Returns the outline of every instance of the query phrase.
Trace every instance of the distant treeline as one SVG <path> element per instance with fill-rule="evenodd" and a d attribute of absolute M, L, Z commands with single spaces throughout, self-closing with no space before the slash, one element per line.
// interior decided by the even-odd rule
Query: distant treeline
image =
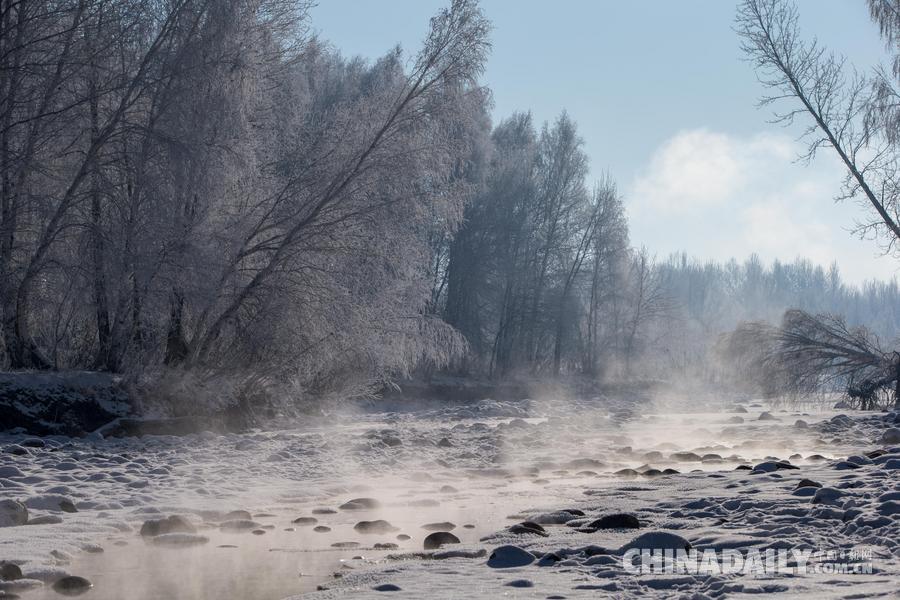
<path fill-rule="evenodd" d="M 666 295 L 675 300 L 676 316 L 650 338 L 650 368 L 679 371 L 714 378 L 720 375 L 723 357 L 719 346 L 723 340 L 722 335 L 731 332 L 744 323 L 757 322 L 779 325 L 788 311 L 796 309 L 807 313 L 839 316 L 852 326 L 864 326 L 887 344 L 895 342 L 900 334 L 900 287 L 895 279 L 886 282 L 871 281 L 858 286 L 844 283 L 836 265 L 825 268 L 800 258 L 791 263 L 774 262 L 766 265 L 755 255 L 741 263 L 688 260 L 684 255 L 675 255 L 659 265 L 660 277 Z"/>

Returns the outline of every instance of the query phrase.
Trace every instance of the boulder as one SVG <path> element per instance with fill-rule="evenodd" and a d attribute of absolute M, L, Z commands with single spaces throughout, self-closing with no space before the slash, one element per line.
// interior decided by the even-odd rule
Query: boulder
<path fill-rule="evenodd" d="M 356 498 L 348 501 L 340 506 L 338 507 L 342 510 L 369 510 L 379 508 L 380 504 L 377 500 L 370 498 Z"/>
<path fill-rule="evenodd" d="M 881 444 L 895 444 L 900 443 L 900 428 L 889 428 L 882 433 L 881 440 Z"/>
<path fill-rule="evenodd" d="M 554 511 L 556 512 L 536 514 L 529 520 L 532 522 L 543 525 L 562 525 L 578 516 L 566 510 Z"/>
<path fill-rule="evenodd" d="M 438 522 L 436 523 L 430 523 L 422 525 L 422 529 L 430 531 L 451 531 L 456 528 L 455 524 L 451 522 Z"/>
<path fill-rule="evenodd" d="M 221 520 L 223 521 L 236 520 L 252 520 L 253 517 L 249 511 L 239 509 L 231 511 L 223 516 Z"/>
<path fill-rule="evenodd" d="M 144 522 L 140 531 L 140 535 L 146 537 L 152 537 L 160 535 L 175 533 L 196 533 L 196 528 L 186 519 L 180 516 L 174 515 L 161 519 L 151 519 Z"/>
<path fill-rule="evenodd" d="M 621 547 L 619 551 L 623 553 L 631 549 L 653 549 L 690 550 L 692 547 L 691 543 L 679 535 L 663 531 L 652 531 L 640 535 L 630 541 Z"/>
<path fill-rule="evenodd" d="M 28 510 L 24 504 L 15 500 L 9 499 L 4 499 L 0 501 L 0 527 L 5 527 L 23 525 L 28 522 Z"/>
<path fill-rule="evenodd" d="M 616 513 L 604 516 L 586 525 L 585 528 L 598 530 L 601 529 L 636 529 L 641 527 L 638 519 L 634 515 L 626 513 Z"/>
<path fill-rule="evenodd" d="M 511 533 L 517 535 L 537 535 L 543 537 L 548 537 L 549 535 L 541 525 L 530 521 L 526 521 L 510 526 L 507 530 Z"/>
<path fill-rule="evenodd" d="M 60 494 L 42 494 L 29 497 L 24 502 L 27 507 L 32 510 L 36 510 L 59 511 L 71 513 L 77 512 L 74 502 L 69 498 Z"/>
<path fill-rule="evenodd" d="M 821 488 L 822 484 L 818 482 L 808 479 L 803 478 L 799 481 L 796 487 L 798 488 L 807 487 Z"/>
<path fill-rule="evenodd" d="M 880 514 L 886 516 L 892 516 L 900 514 L 900 502 L 893 500 L 886 500 L 881 503 L 877 509 Z"/>
<path fill-rule="evenodd" d="M 695 453 L 691 452 L 677 452 L 670 455 L 670 459 L 673 460 L 683 462 L 701 462 L 701 456 Z"/>
<path fill-rule="evenodd" d="M 844 461 L 840 461 L 833 466 L 837 470 L 851 470 L 860 468 L 859 464 L 852 462 Z"/>
<path fill-rule="evenodd" d="M 428 535 L 424 540 L 424 550 L 432 550 L 437 549 L 446 544 L 457 544 L 461 542 L 456 536 L 448 532 L 435 532 Z"/>
<path fill-rule="evenodd" d="M 29 519 L 27 525 L 39 525 L 58 524 L 63 522 L 63 518 L 58 515 L 41 515 Z"/>
<path fill-rule="evenodd" d="M 0 479 L 6 479 L 14 477 L 24 477 L 25 475 L 21 470 L 16 467 L 12 465 L 2 465 L 0 468 Z"/>
<path fill-rule="evenodd" d="M 253 530 L 255 529 L 259 529 L 260 524 L 252 520 L 240 519 L 226 521 L 220 524 L 220 530 L 228 532 L 236 532 Z"/>
<path fill-rule="evenodd" d="M 840 490 L 829 487 L 821 487 L 814 495 L 811 501 L 812 504 L 819 504 L 836 505 L 840 503 L 839 500 L 845 494 Z"/>
<path fill-rule="evenodd" d="M 487 566 L 493 568 L 512 568 L 526 566 L 534 562 L 536 558 L 529 552 L 516 546 L 510 545 L 504 545 L 493 550 L 487 562 Z"/>
<path fill-rule="evenodd" d="M 764 473 L 773 472 L 779 470 L 795 470 L 800 468 L 784 461 L 765 461 L 754 466 L 752 470 L 757 473 Z"/>
<path fill-rule="evenodd" d="M 388 542 L 386 543 L 376 543 L 373 545 L 373 549 L 378 550 L 395 550 L 399 548 L 398 544 Z"/>
<path fill-rule="evenodd" d="M 7 581 L 12 581 L 21 579 L 23 575 L 20 567 L 14 563 L 4 562 L 0 564 L 0 580 Z"/>
<path fill-rule="evenodd" d="M 52 587 L 58 593 L 64 595 L 73 596 L 83 594 L 93 587 L 93 584 L 88 580 L 82 577 L 76 576 L 65 576 L 55 582 Z"/>
<path fill-rule="evenodd" d="M 385 520 L 375 520 L 371 521 L 360 521 L 354 525 L 354 530 L 360 533 L 367 534 L 383 534 L 397 531 L 398 529 Z"/>

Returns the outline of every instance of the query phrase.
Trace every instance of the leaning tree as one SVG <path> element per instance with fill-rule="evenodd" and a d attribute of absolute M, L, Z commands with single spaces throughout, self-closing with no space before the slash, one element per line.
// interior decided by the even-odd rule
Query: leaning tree
<path fill-rule="evenodd" d="M 874 409 L 882 399 L 893 399 L 895 406 L 900 406 L 900 353 L 885 350 L 877 336 L 865 327 L 849 326 L 844 318 L 829 314 L 811 314 L 801 310 L 793 309 L 786 312 L 780 326 L 757 322 L 743 323 L 723 342 L 724 353 L 733 364 L 740 364 L 746 376 L 767 394 L 776 395 L 806 393 L 824 389 L 837 389 L 845 392 L 852 403 L 863 409 Z"/>

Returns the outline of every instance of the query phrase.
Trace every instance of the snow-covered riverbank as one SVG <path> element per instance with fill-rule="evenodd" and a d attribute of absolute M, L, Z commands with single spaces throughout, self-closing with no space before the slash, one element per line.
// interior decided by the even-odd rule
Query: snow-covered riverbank
<path fill-rule="evenodd" d="M 51 585 L 64 574 L 83 576 L 95 583 L 85 598 L 173 598 L 232 597 L 273 599 L 309 592 L 321 598 L 385 595 L 412 598 L 467 598 L 500 595 L 527 598 L 595 596 L 601 590 L 620 596 L 703 594 L 716 597 L 774 591 L 841 597 L 851 593 L 874 597 L 893 593 L 900 581 L 898 534 L 898 443 L 880 440 L 895 418 L 886 414 L 838 416 L 833 412 L 766 411 L 763 406 L 732 407 L 726 412 L 643 414 L 635 404 L 583 401 L 527 403 L 483 402 L 473 405 L 402 411 L 351 410 L 312 420 L 293 430 L 244 434 L 101 439 L 3 437 L 0 497 L 25 503 L 30 524 L 0 528 L 0 559 L 19 564 L 24 578 L 0 583 L 0 588 L 37 600 L 56 596 Z M 828 550 L 865 548 L 871 552 L 872 574 L 843 576 L 633 575 L 625 571 L 616 550 L 638 535 L 658 530 L 679 535 L 698 549 L 807 547 Z M 179 547 L 138 534 L 144 522 L 172 514 L 184 516 L 192 530 Z M 488 565 L 491 553 L 510 544 L 536 557 L 528 566 L 499 570 Z M 435 530 L 449 531 L 463 543 L 445 547 L 442 561 L 422 554 L 424 539 Z M 613 512 L 636 516 L 640 529 L 595 529 L 590 523 Z M 832 489 L 814 503 L 815 489 L 796 490 L 802 478 Z M 535 533 L 527 527 L 508 528 L 523 521 L 535 522 L 545 531 Z M 889 453 L 869 459 L 863 455 L 882 448 Z M 372 503 L 345 505 L 355 498 L 372 498 Z M 857 469 L 840 461 L 856 454 Z M 800 468 L 777 468 L 776 459 Z"/>

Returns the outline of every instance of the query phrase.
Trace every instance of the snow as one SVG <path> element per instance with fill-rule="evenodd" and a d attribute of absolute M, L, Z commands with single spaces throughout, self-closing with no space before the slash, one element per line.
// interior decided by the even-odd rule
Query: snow
<path fill-rule="evenodd" d="M 601 591 L 625 598 L 687 596 L 716 598 L 774 590 L 788 596 L 841 597 L 851 581 L 854 593 L 894 593 L 900 569 L 900 488 L 894 470 L 900 466 L 900 448 L 879 443 L 896 415 L 795 411 L 759 404 L 747 406 L 749 414 L 771 413 L 776 419 L 733 423 L 736 414 L 698 405 L 696 413 L 658 414 L 627 401 L 544 399 L 533 402 L 497 402 L 418 408 L 390 404 L 349 406 L 282 431 L 111 439 L 45 436 L 44 447 L 27 446 L 23 435 L 0 435 L 0 499 L 24 502 L 31 524 L 0 528 L 0 557 L 21 565 L 25 583 L 4 582 L 2 587 L 36 600 L 55 597 L 48 584 L 66 574 L 85 576 L 95 584 L 89 595 L 95 600 L 126 596 L 139 599 L 210 597 L 277 599 L 306 594 L 312 599 L 382 597 L 443 599 L 488 596 L 594 598 Z M 633 575 L 624 571 L 620 555 L 631 546 L 680 547 L 684 541 L 696 549 L 808 548 L 872 550 L 873 573 L 833 578 L 822 575 Z M 146 520 L 182 516 L 197 530 L 140 537 Z M 635 515 L 642 528 L 593 530 L 584 526 L 615 512 Z M 433 552 L 422 549 L 431 524 L 440 524 L 462 541 Z M 360 521 L 378 522 L 377 533 L 359 533 Z M 509 527 L 524 521 L 543 523 L 544 535 L 528 527 Z M 614 476 L 623 469 L 634 469 L 632 478 Z M 808 428 L 792 426 L 800 416 Z"/>

